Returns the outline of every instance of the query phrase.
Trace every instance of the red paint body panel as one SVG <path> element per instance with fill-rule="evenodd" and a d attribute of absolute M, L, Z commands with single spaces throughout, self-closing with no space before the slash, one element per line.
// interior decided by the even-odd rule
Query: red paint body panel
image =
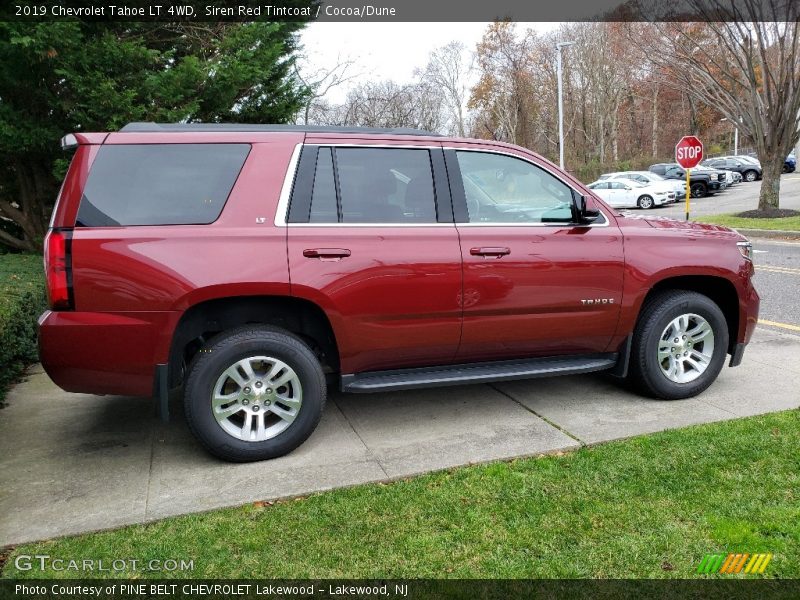
<path fill-rule="evenodd" d="M 339 348 L 342 373 L 450 362 L 456 354 L 461 330 L 461 310 L 459 304 L 462 281 L 458 235 L 454 225 L 429 227 L 289 227 L 288 250 L 293 295 L 307 299 L 321 306 L 331 321 Z M 320 239 L 332 247 L 350 249 L 351 256 L 335 260 L 304 257 L 303 250 L 320 246 Z"/>
<path fill-rule="evenodd" d="M 72 233 L 72 272 L 74 311 L 46 312 L 39 321 L 42 364 L 57 384 L 69 391 L 131 395 L 151 395 L 156 365 L 168 362 L 174 331 L 185 310 L 203 301 L 238 296 L 294 296 L 318 305 L 330 321 L 337 344 L 342 373 L 530 356 L 615 351 L 632 330 L 646 293 L 666 277 L 694 275 L 724 279 L 735 287 L 739 300 L 739 343 L 749 342 L 757 317 L 759 299 L 751 284 L 752 265 L 742 257 L 734 243 L 742 237 L 724 228 L 663 220 L 624 217 L 606 206 L 578 181 L 534 153 L 500 142 L 392 135 L 271 132 L 150 133 L 76 134 L 79 144 L 53 215 L 53 228 L 73 228 L 86 180 L 101 144 L 250 143 L 252 148 L 220 217 L 211 225 L 189 225 L 77 228 Z M 302 143 L 315 144 L 389 145 L 484 149 L 511 153 L 551 170 L 586 196 L 588 205 L 600 208 L 609 221 L 605 227 L 481 227 L 441 223 L 429 226 L 275 226 L 275 215 L 292 153 Z M 472 255 L 470 248 L 508 248 L 510 253 L 497 259 Z M 350 255 L 314 257 L 313 249 L 346 249 Z M 581 304 L 581 299 L 614 299 L 600 306 Z"/>
<path fill-rule="evenodd" d="M 150 396 L 153 392 L 153 377 L 155 365 L 166 360 L 160 349 L 180 316 L 179 312 L 135 312 L 119 313 L 97 312 L 58 312 L 46 311 L 39 320 L 39 349 L 41 362 L 54 382 L 66 391 L 102 394 L 117 394 L 135 396 Z"/>

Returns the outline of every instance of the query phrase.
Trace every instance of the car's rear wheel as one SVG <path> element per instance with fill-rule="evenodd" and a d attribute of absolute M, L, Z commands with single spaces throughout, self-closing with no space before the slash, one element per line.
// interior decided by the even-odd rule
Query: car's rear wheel
<path fill-rule="evenodd" d="M 718 306 L 710 298 L 695 292 L 680 290 L 669 290 L 657 294 L 648 300 L 643 309 L 633 337 L 629 377 L 636 387 L 644 393 L 656 398 L 668 400 L 692 397 L 704 391 L 717 377 L 724 363 L 728 345 L 728 330 L 724 315 Z"/>
<path fill-rule="evenodd" d="M 743 175 L 744 180 L 748 182 L 752 182 L 756 180 L 757 178 L 757 172 L 753 170 L 747 170 Z"/>
<path fill-rule="evenodd" d="M 644 195 L 639 198 L 637 203 L 640 209 L 651 209 L 654 205 L 654 201 L 652 197 L 648 195 Z"/>
<path fill-rule="evenodd" d="M 190 367 L 185 388 L 185 410 L 190 429 L 209 452 L 226 460 L 242 462 L 274 458 L 288 453 L 304 442 L 318 425 L 325 404 L 326 388 L 323 371 L 313 352 L 302 340 L 281 329 L 264 326 L 246 326 L 226 332 L 214 338 L 199 351 Z"/>
<path fill-rule="evenodd" d="M 707 196 L 707 188 L 705 184 L 700 182 L 696 182 L 698 183 L 691 184 L 690 189 L 691 196 L 694 198 L 701 198 Z"/>

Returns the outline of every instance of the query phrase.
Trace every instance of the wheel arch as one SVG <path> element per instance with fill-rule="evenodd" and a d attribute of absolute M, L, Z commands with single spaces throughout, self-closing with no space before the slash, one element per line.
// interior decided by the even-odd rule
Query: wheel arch
<path fill-rule="evenodd" d="M 709 298 L 719 306 L 726 320 L 729 336 L 727 352 L 732 352 L 737 341 L 739 326 L 739 297 L 735 286 L 731 281 L 724 277 L 709 275 L 682 275 L 666 277 L 653 283 L 639 305 L 637 313 L 637 321 L 648 301 L 659 292 L 666 290 L 684 290 L 699 293 Z"/>
<path fill-rule="evenodd" d="M 239 296 L 209 299 L 194 304 L 185 310 L 175 328 L 171 339 L 167 377 L 170 388 L 181 385 L 185 368 L 203 344 L 218 334 L 237 326 L 252 324 L 267 324 L 282 328 L 300 337 L 310 345 L 328 372 L 339 372 L 339 354 L 337 342 L 330 320 L 323 309 L 311 301 L 290 296 Z"/>

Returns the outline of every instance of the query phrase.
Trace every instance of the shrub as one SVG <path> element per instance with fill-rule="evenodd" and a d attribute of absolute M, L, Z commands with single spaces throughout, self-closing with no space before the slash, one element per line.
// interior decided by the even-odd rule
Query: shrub
<path fill-rule="evenodd" d="M 0 254 L 0 404 L 2 403 L 8 385 L 18 379 L 24 368 L 38 360 L 37 337 L 37 319 L 45 307 L 46 302 L 42 261 L 42 256 L 25 254 Z"/>

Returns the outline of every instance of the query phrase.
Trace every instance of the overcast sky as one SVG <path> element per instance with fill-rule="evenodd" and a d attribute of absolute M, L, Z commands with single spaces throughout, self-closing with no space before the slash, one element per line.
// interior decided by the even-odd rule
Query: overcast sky
<path fill-rule="evenodd" d="M 363 81 L 389 79 L 402 83 L 410 81 L 413 77 L 414 68 L 424 68 L 430 51 L 455 40 L 462 42 L 472 52 L 486 29 L 488 23 L 347 23 L 316 22 L 307 26 L 301 33 L 301 40 L 312 71 L 318 68 L 332 68 L 339 58 L 343 60 L 350 59 L 356 62 L 350 72 L 361 74 L 359 79 L 350 85 Z M 523 31 L 530 27 L 540 32 L 556 28 L 560 23 L 517 23 L 517 31 Z M 332 90 L 327 99 L 334 102 L 343 100 L 347 91 L 347 85 Z"/>

